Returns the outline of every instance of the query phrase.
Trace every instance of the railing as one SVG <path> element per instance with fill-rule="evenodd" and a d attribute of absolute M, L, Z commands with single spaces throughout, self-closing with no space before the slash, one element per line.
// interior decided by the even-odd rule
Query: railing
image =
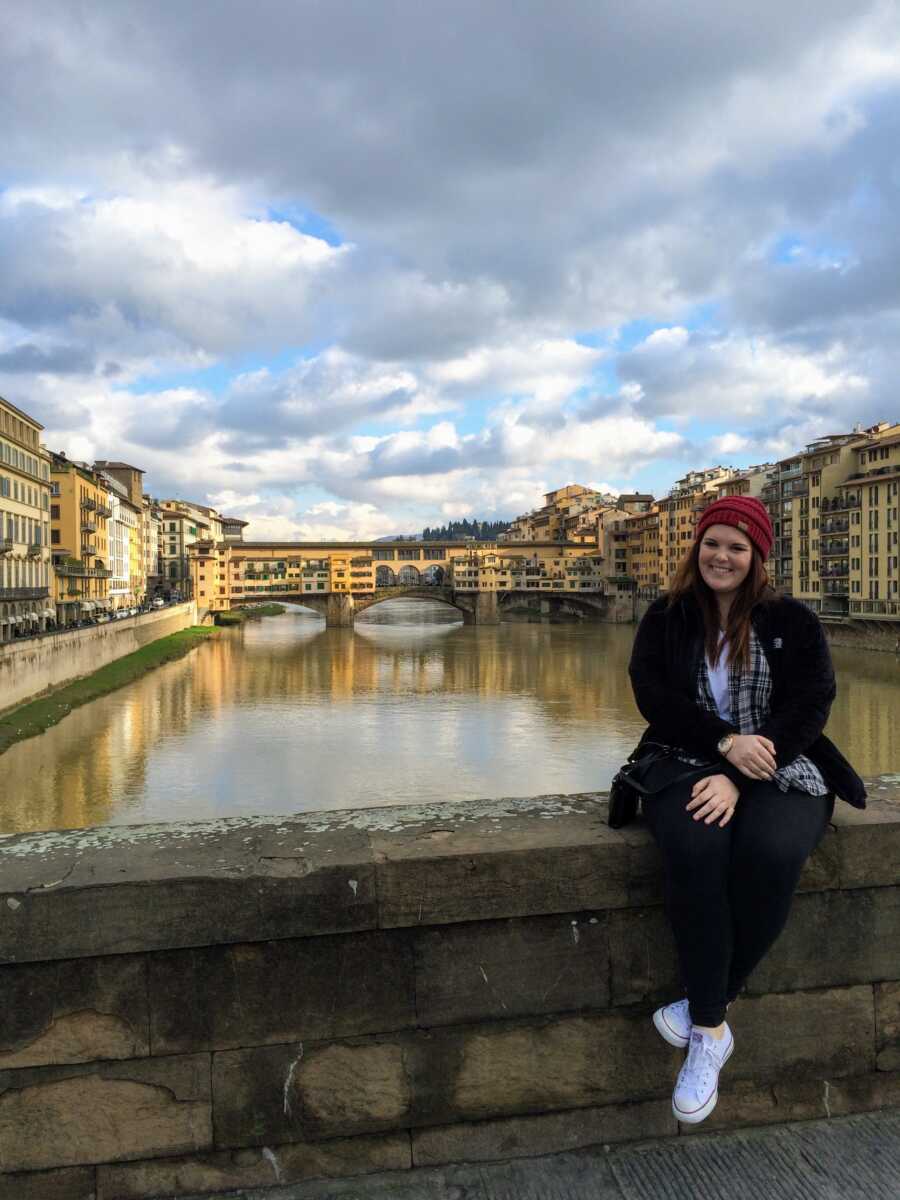
<path fill-rule="evenodd" d="M 81 500 L 81 508 L 87 510 L 92 511 L 96 509 L 97 505 L 95 500 L 88 497 L 86 497 Z"/>
<path fill-rule="evenodd" d="M 14 547 L 14 540 L 10 537 L 2 537 L 0 540 L 0 553 L 9 553 L 13 551 Z"/>
<path fill-rule="evenodd" d="M 84 533 L 94 533 L 97 529 L 97 525 L 91 521 L 83 520 L 81 524 L 81 531 Z"/>
<path fill-rule="evenodd" d="M 850 605 L 850 614 L 867 615 L 900 616 L 900 602 L 884 600 L 851 600 Z"/>
<path fill-rule="evenodd" d="M 96 504 L 96 513 L 98 517 L 109 519 L 112 515 L 112 510 L 107 506 L 103 504 Z"/>
<path fill-rule="evenodd" d="M 820 574 L 823 579 L 834 578 L 847 578 L 849 575 L 849 565 L 843 565 L 826 568 L 821 570 Z"/>
<path fill-rule="evenodd" d="M 79 563 L 54 564 L 54 569 L 57 574 L 64 577 L 70 576 L 73 577 L 108 578 L 112 577 L 112 571 L 104 568 L 88 567 L 79 561 Z"/>
<path fill-rule="evenodd" d="M 829 542 L 823 542 L 820 547 L 820 557 L 846 556 L 849 551 L 849 537 Z"/>
<path fill-rule="evenodd" d="M 43 549 L 42 543 L 36 542 L 28 544 L 27 557 L 40 557 L 42 553 Z"/>
<path fill-rule="evenodd" d="M 821 531 L 826 534 L 841 533 L 849 532 L 849 520 L 839 518 L 836 520 L 826 520 L 822 522 Z"/>
<path fill-rule="evenodd" d="M 11 588 L 0 588 L 0 600 L 23 600 L 40 599 L 49 600 L 48 590 L 39 588 Z"/>

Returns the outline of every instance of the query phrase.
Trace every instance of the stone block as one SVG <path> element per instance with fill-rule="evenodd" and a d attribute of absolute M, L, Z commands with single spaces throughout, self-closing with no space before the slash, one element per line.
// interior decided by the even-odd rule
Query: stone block
<path fill-rule="evenodd" d="M 900 1071 L 900 982 L 884 982 L 876 985 L 875 992 L 877 1067 L 882 1071 Z M 893 942 L 895 955 L 900 937 Z"/>
<path fill-rule="evenodd" d="M 635 822 L 618 831 L 628 850 L 628 864 L 627 887 L 629 905 L 657 905 L 663 902 L 663 882 L 662 861 L 658 848 L 640 814 Z"/>
<path fill-rule="evenodd" d="M 606 826 L 600 806 L 579 797 L 539 797 L 526 801 L 496 801 L 473 808 L 466 805 L 440 806 L 440 814 L 388 828 L 369 830 L 377 866 L 380 927 L 388 928 L 585 911 L 622 906 L 628 902 L 629 850 L 622 836 Z"/>
<path fill-rule="evenodd" d="M 412 950 L 407 936 L 402 932 L 368 931 L 343 935 L 172 951 L 149 957 L 149 983 L 153 1053 L 168 1054 L 327 1039 L 393 1030 L 416 1024 Z"/>
<path fill-rule="evenodd" d="M 95 1188 L 93 1166 L 72 1168 L 30 1173 L 0 1173 L 0 1200 L 98 1200 Z"/>
<path fill-rule="evenodd" d="M 47 1065 L 145 1057 L 149 1052 L 146 959 L 136 956 L 113 957 L 5 966 L 0 968 L 0 1070 Z"/>
<path fill-rule="evenodd" d="M 0 1072 L 0 1160 L 7 1171 L 32 1170 L 187 1153 L 212 1148 L 209 1056 L 198 1055 L 180 1058 L 133 1060 L 128 1062 L 40 1068 Z"/>
<path fill-rule="evenodd" d="M 831 1118 L 896 1106 L 900 1103 L 900 1073 L 869 1072 L 832 1079 L 781 1079 L 765 1084 L 750 1079 L 728 1083 L 729 1064 L 723 1073 L 718 1104 L 712 1114 L 699 1126 L 680 1126 L 681 1133 L 687 1135 L 752 1126 Z"/>
<path fill-rule="evenodd" d="M 795 1079 L 829 1079 L 873 1070 L 875 1037 L 872 986 L 853 986 L 843 988 L 741 997 L 729 1012 L 728 1019 L 736 1040 L 736 1050 L 727 1068 L 729 1079 L 773 1080 L 788 1077 Z"/>
<path fill-rule="evenodd" d="M 404 1044 L 398 1039 L 385 1038 L 307 1045 L 276 1046 L 216 1053 L 213 1060 L 213 1085 L 216 1145 L 222 1147 L 258 1145 L 405 1128 L 411 1121 L 411 1093 L 404 1061 Z"/>
<path fill-rule="evenodd" d="M 748 980 L 748 991 L 754 993 L 779 992 L 871 982 L 890 978 L 900 973 L 900 887 L 823 891 L 796 896 L 785 932 Z"/>
<path fill-rule="evenodd" d="M 664 1098 L 599 1108 L 593 1107 L 529 1116 L 461 1123 L 412 1131 L 413 1165 L 417 1167 L 457 1162 L 478 1162 L 557 1153 L 599 1144 L 673 1136 L 677 1133 L 677 1124 L 672 1115 L 670 1098 Z"/>
<path fill-rule="evenodd" d="M 498 1023 L 419 1034 L 407 1047 L 406 1060 L 411 1077 L 414 1107 L 412 1125 L 433 1125 L 631 1102 L 668 1094 L 681 1056 L 650 1034 L 645 1017 L 606 1012 L 602 1015 L 561 1017 L 537 1023 Z"/>
<path fill-rule="evenodd" d="M 776 993 L 870 982 L 892 977 L 898 970 L 896 945 L 900 936 L 900 887 L 805 893 L 795 898 L 787 926 L 778 941 L 747 982 L 748 994 Z M 612 1004 L 616 1006 L 639 1002 L 654 1003 L 670 1000 L 682 990 L 676 950 L 669 922 L 662 908 L 623 909 L 608 913 Z"/>
<path fill-rule="evenodd" d="M 674 940 L 668 919 L 662 907 L 642 907 L 616 911 L 608 913 L 610 957 L 611 1003 L 616 1006 L 642 1002 L 668 1002 L 681 994 L 680 974 Z"/>
<path fill-rule="evenodd" d="M 403 1133 L 383 1136 L 362 1136 L 310 1144 L 288 1144 L 269 1147 L 216 1152 L 190 1157 L 158 1159 L 144 1162 L 101 1166 L 97 1168 L 97 1200 L 147 1200 L 151 1198 L 226 1192 L 291 1184 L 314 1178 L 336 1179 L 383 1171 L 406 1170 L 412 1165 L 408 1134 Z"/>
<path fill-rule="evenodd" d="M 827 830 L 821 842 L 803 868 L 798 885 L 798 892 L 819 891 L 841 887 L 840 870 L 840 840 L 836 828 L 832 825 Z"/>
<path fill-rule="evenodd" d="M 0 964 L 308 936 L 376 927 L 375 871 L 365 833 L 338 820 L 332 828 L 323 816 L 290 818 L 254 817 L 166 826 L 122 826 L 0 837 Z"/>
<path fill-rule="evenodd" d="M 606 915 L 568 915 L 522 918 L 434 927 L 414 933 L 418 1024 L 432 1026 L 554 1012 L 607 1008 L 609 999 Z"/>
<path fill-rule="evenodd" d="M 876 797 L 870 799 L 866 809 L 858 810 L 840 802 L 836 807 L 834 821 L 837 832 L 841 886 L 845 888 L 892 887 L 900 884 L 900 803 Z"/>

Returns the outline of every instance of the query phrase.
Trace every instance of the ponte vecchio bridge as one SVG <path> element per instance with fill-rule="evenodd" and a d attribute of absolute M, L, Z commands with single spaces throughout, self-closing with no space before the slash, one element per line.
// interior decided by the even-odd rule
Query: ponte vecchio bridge
<path fill-rule="evenodd" d="M 197 542 L 192 555 L 194 594 L 200 610 L 222 611 L 248 603 L 282 601 L 301 604 L 323 613 L 329 626 L 351 626 L 356 614 L 377 603 L 399 597 L 422 598 L 448 604 L 460 611 L 466 624 L 497 624 L 503 609 L 538 594 L 544 612 L 564 605 L 598 616 L 605 615 L 610 595 L 626 582 L 606 573 L 596 543 L 500 543 L 439 541 L 419 542 L 399 541 L 346 543 Z"/>

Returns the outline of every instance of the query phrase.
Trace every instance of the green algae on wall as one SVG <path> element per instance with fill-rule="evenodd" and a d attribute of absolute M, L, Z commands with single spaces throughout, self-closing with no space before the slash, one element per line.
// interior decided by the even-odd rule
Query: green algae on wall
<path fill-rule="evenodd" d="M 267 616 L 275 616 L 283 614 L 286 610 L 283 605 L 275 603 L 268 603 L 245 608 L 241 608 L 213 613 L 215 624 L 223 626 L 238 625 L 249 619 L 256 619 Z"/>
<path fill-rule="evenodd" d="M 37 735 L 59 722 L 74 708 L 105 695 L 137 679 L 159 666 L 179 658 L 217 632 L 211 627 L 191 626 L 173 634 L 161 638 L 108 664 L 91 674 L 70 683 L 50 694 L 9 711 L 0 718 L 0 754 L 15 743 Z"/>

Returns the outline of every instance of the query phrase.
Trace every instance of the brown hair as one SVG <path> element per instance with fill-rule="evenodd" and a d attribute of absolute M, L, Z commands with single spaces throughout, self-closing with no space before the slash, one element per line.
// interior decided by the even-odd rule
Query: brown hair
<path fill-rule="evenodd" d="M 761 555 L 751 542 L 752 561 L 748 573 L 734 597 L 729 610 L 725 634 L 729 648 L 728 663 L 739 663 L 741 669 L 748 669 L 750 662 L 750 614 L 756 604 L 774 595 Z M 695 599 L 702 614 L 705 632 L 705 650 L 710 663 L 715 666 L 718 662 L 720 650 L 720 616 L 715 594 L 704 581 L 699 570 L 699 556 L 701 541 L 698 537 L 678 568 L 668 596 L 670 605 L 690 593 Z"/>

